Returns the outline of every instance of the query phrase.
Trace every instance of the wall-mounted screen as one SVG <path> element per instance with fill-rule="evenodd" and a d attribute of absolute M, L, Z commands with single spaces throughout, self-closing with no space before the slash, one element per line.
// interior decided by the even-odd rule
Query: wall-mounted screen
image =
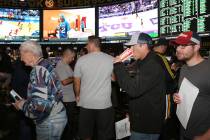
<path fill-rule="evenodd" d="M 43 36 L 45 40 L 49 40 L 64 41 L 64 40 L 68 41 L 68 40 L 73 38 L 78 39 L 82 38 L 84 39 L 88 37 L 88 36 L 95 35 L 95 8 L 82 8 L 84 9 L 79 9 L 51 10 L 44 10 L 43 15 Z"/>
<path fill-rule="evenodd" d="M 158 35 L 158 0 L 137 0 L 135 1 L 126 3 L 118 4 L 107 6 L 99 7 L 99 36 L 102 37 L 108 37 L 127 36 L 133 33 L 131 32 L 140 31 L 146 33 L 147 33 L 152 37 L 157 37 Z"/>
<path fill-rule="evenodd" d="M 160 14 L 160 35 L 163 36 L 176 35 L 180 33 L 180 32 L 189 31 L 195 31 L 193 32 L 203 33 L 210 32 L 210 1 L 208 0 L 173 0 L 173 3 L 169 0 L 160 0 L 159 8 Z"/>
<path fill-rule="evenodd" d="M 32 40 L 39 40 L 40 35 L 39 30 L 40 32 L 40 14 L 39 10 L 32 10 L 16 9 L 0 8 L 0 40 L 4 41 L 8 40 L 9 41 L 15 41 Z"/>

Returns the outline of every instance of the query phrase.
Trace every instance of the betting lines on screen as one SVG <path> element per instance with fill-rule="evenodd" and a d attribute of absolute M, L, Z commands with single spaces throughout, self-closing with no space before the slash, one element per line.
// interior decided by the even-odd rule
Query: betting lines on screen
<path fill-rule="evenodd" d="M 199 0 L 199 9 L 200 9 L 199 11 L 198 24 L 197 23 L 198 28 L 198 32 L 210 32 L 210 1 L 208 0 Z"/>
<path fill-rule="evenodd" d="M 160 34 L 161 36 L 174 35 L 184 31 L 189 31 L 189 30 L 201 33 L 209 32 L 210 30 L 210 10 L 209 12 L 210 5 L 210 1 L 206 0 L 160 0 L 159 7 L 159 15 L 160 19 L 159 23 L 160 27 Z"/>

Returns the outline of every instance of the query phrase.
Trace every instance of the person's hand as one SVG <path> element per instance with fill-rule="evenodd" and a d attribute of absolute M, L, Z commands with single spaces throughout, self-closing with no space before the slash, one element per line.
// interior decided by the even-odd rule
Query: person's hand
<path fill-rule="evenodd" d="M 130 117 L 128 113 L 126 113 L 125 117 L 126 115 L 126 119 L 127 117 L 130 122 Z"/>
<path fill-rule="evenodd" d="M 201 136 L 198 136 L 193 139 L 194 140 L 210 140 L 210 137 L 208 137 L 205 135 Z"/>
<path fill-rule="evenodd" d="M 76 102 L 78 103 L 80 100 L 80 96 L 76 96 Z"/>
<path fill-rule="evenodd" d="M 173 98 L 173 99 L 176 104 L 180 104 L 181 102 L 181 98 L 179 94 L 178 93 L 174 93 Z"/>
<path fill-rule="evenodd" d="M 23 105 L 25 102 L 25 100 L 18 100 L 20 101 L 15 101 L 17 102 L 13 103 L 13 105 L 17 110 L 21 110 L 23 106 Z"/>
<path fill-rule="evenodd" d="M 6 83 L 3 83 L 1 88 L 4 89 L 8 89 L 9 87 L 10 86 Z"/>
<path fill-rule="evenodd" d="M 192 140 L 210 140 L 210 128 L 208 131 L 201 136 L 197 136 Z"/>
<path fill-rule="evenodd" d="M 171 66 L 171 70 L 177 71 L 176 70 L 177 68 L 175 63 L 174 62 Z"/>
<path fill-rule="evenodd" d="M 4 77 L 4 73 L 2 72 L 0 72 L 0 77 Z"/>
<path fill-rule="evenodd" d="M 115 63 L 122 62 L 122 60 L 120 56 L 116 56 L 118 57 L 115 57 L 113 62 Z"/>
<path fill-rule="evenodd" d="M 194 140 L 209 140 L 202 137 L 203 136 L 198 136 L 197 138 L 196 136 Z"/>

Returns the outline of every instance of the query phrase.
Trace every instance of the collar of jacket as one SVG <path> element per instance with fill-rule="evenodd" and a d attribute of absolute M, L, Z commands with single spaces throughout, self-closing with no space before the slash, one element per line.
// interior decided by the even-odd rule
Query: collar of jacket
<path fill-rule="evenodd" d="M 143 60 L 137 60 L 138 65 L 139 64 L 143 64 L 148 61 L 148 60 L 156 55 L 155 52 L 151 51 L 150 51 Z"/>

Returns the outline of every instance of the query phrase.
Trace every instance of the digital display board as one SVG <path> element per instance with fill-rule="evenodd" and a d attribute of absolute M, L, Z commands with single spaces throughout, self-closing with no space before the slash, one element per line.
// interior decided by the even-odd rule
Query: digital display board
<path fill-rule="evenodd" d="M 159 15 L 160 21 L 159 19 L 160 29 L 160 34 L 161 36 L 174 35 L 184 31 L 192 31 L 200 33 L 210 32 L 210 9 L 209 11 L 210 5 L 210 1 L 206 0 L 160 0 L 159 7 Z"/>

